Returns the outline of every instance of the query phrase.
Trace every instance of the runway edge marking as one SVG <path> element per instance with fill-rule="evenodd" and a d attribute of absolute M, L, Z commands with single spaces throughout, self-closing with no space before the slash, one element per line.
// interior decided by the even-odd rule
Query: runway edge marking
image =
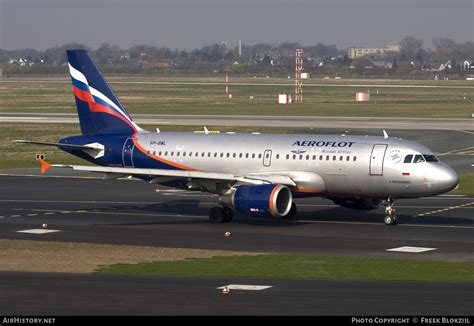
<path fill-rule="evenodd" d="M 274 286 L 266 285 L 255 285 L 235 284 L 230 284 L 228 285 L 223 286 L 216 288 L 220 290 L 221 290 L 227 287 L 230 290 L 235 290 L 254 291 L 259 291 L 271 288 Z"/>
<path fill-rule="evenodd" d="M 430 251 L 437 250 L 437 248 L 419 247 L 405 246 L 401 246 L 403 247 L 400 247 L 388 249 L 385 251 L 395 252 L 414 253 L 419 253 L 426 252 Z"/>

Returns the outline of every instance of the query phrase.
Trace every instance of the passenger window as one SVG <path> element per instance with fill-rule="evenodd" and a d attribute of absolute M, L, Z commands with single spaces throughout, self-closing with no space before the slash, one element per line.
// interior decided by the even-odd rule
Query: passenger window
<path fill-rule="evenodd" d="M 173 156 L 174 155 L 174 151 L 171 151 L 170 156 Z"/>
<path fill-rule="evenodd" d="M 276 159 L 279 159 L 279 154 L 277 154 L 276 157 Z"/>
<path fill-rule="evenodd" d="M 414 161 L 412 162 L 417 163 L 425 162 L 425 161 L 422 155 L 415 155 L 414 160 Z"/>
<path fill-rule="evenodd" d="M 233 153 L 232 157 L 235 158 L 236 157 L 236 153 Z"/>
<path fill-rule="evenodd" d="M 343 156 L 340 156 L 339 160 L 342 161 L 343 160 Z"/>
<path fill-rule="evenodd" d="M 304 155 L 299 155 L 299 159 L 302 160 L 303 156 Z"/>
<path fill-rule="evenodd" d="M 347 156 L 346 159 L 346 161 L 349 161 L 350 160 L 350 156 Z"/>
<path fill-rule="evenodd" d="M 168 151 L 165 151 L 164 155 L 167 156 L 168 156 Z"/>
<path fill-rule="evenodd" d="M 201 155 L 201 157 L 205 157 L 205 152 L 202 152 Z"/>
<path fill-rule="evenodd" d="M 289 158 L 289 154 L 287 154 L 286 157 L 287 161 Z"/>
<path fill-rule="evenodd" d="M 255 158 L 255 153 L 252 153 L 252 158 Z"/>
<path fill-rule="evenodd" d="M 296 155 L 293 155 L 293 160 L 297 159 L 296 158 Z"/>
<path fill-rule="evenodd" d="M 249 153 L 246 153 L 245 158 L 249 158 Z"/>
<path fill-rule="evenodd" d="M 225 153 L 220 153 L 220 157 L 222 158 L 224 154 Z"/>
<path fill-rule="evenodd" d="M 242 158 L 243 156 L 243 154 L 241 153 L 239 153 L 239 158 Z"/>
<path fill-rule="evenodd" d="M 186 152 L 183 152 L 183 156 L 186 156 Z"/>
<path fill-rule="evenodd" d="M 404 163 L 411 163 L 413 156 L 414 155 L 407 155 L 406 157 L 405 155 Z"/>
<path fill-rule="evenodd" d="M 180 156 L 180 152 L 178 151 L 176 155 L 176 156 Z"/>
<path fill-rule="evenodd" d="M 156 155 L 156 151 L 153 151 L 153 155 Z"/>
<path fill-rule="evenodd" d="M 208 152 L 208 155 L 206 156 L 211 157 L 211 152 Z"/>
<path fill-rule="evenodd" d="M 326 157 L 326 160 L 329 160 L 330 158 L 330 156 L 328 154 Z"/>
<path fill-rule="evenodd" d="M 316 160 L 316 155 L 313 155 L 312 159 L 315 160 Z"/>
<path fill-rule="evenodd" d="M 353 158 L 354 163 L 357 159 L 357 157 L 355 155 Z"/>
<path fill-rule="evenodd" d="M 217 154 L 219 153 L 215 152 L 214 155 L 214 157 L 217 157 Z"/>
<path fill-rule="evenodd" d="M 230 157 L 230 153 L 227 153 L 226 156 L 228 159 Z"/>
<path fill-rule="evenodd" d="M 162 151 L 159 151 L 158 155 L 161 156 L 162 156 Z"/>
<path fill-rule="evenodd" d="M 336 160 L 336 156 L 334 154 L 333 159 L 334 162 Z"/>
<path fill-rule="evenodd" d="M 309 160 L 309 157 L 311 156 L 307 155 L 306 156 L 306 160 Z"/>
<path fill-rule="evenodd" d="M 320 155 L 319 158 L 320 161 L 324 160 L 323 159 L 323 155 Z"/>
<path fill-rule="evenodd" d="M 262 154 L 259 154 L 258 157 L 260 160 L 262 158 Z"/>

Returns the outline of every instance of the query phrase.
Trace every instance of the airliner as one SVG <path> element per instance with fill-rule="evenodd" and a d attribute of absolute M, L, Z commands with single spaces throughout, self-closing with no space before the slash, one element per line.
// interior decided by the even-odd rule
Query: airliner
<path fill-rule="evenodd" d="M 51 167 L 103 173 L 106 180 L 131 176 L 147 182 L 182 189 L 206 192 L 219 195 L 218 204 L 209 210 L 209 220 L 213 223 L 225 223 L 233 220 L 233 210 L 257 218 L 286 219 L 293 218 L 298 212 L 293 198 L 324 197 L 343 207 L 361 210 L 370 210 L 385 205 L 384 223 L 389 226 L 398 223 L 393 201 L 399 199 L 438 195 L 449 191 L 457 185 L 459 180 L 455 171 L 436 157 L 427 147 L 412 141 L 388 136 L 384 130 L 383 136 L 369 136 L 306 134 L 285 135 L 267 134 L 156 132 L 147 131 L 138 126 L 125 109 L 85 50 L 67 50 L 69 70 L 82 134 L 61 139 L 57 143 L 22 140 L 18 142 L 53 146 L 95 164 L 95 166 L 51 164 L 40 158 L 42 174 Z"/>

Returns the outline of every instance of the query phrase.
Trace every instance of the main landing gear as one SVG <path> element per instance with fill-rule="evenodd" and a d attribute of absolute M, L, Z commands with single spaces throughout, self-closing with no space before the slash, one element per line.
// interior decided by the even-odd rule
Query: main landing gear
<path fill-rule="evenodd" d="M 387 225 L 394 225 L 398 223 L 398 219 L 397 217 L 395 208 L 393 207 L 394 201 L 394 199 L 389 197 L 386 202 L 385 210 L 385 214 L 384 223 Z"/>
<path fill-rule="evenodd" d="M 210 209 L 209 214 L 209 219 L 211 223 L 228 223 L 232 221 L 233 217 L 233 213 L 232 209 L 226 206 L 220 207 L 219 205 L 218 207 L 214 207 Z"/>

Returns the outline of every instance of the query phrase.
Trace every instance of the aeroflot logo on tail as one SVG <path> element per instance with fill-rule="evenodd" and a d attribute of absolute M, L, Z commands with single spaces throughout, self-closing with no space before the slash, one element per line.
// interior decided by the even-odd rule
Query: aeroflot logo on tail
<path fill-rule="evenodd" d="M 322 141 L 297 141 L 292 144 L 292 146 L 296 146 L 315 147 L 313 146 L 320 147 L 346 147 L 350 148 L 356 142 L 348 142 L 340 141 L 342 142 Z"/>

